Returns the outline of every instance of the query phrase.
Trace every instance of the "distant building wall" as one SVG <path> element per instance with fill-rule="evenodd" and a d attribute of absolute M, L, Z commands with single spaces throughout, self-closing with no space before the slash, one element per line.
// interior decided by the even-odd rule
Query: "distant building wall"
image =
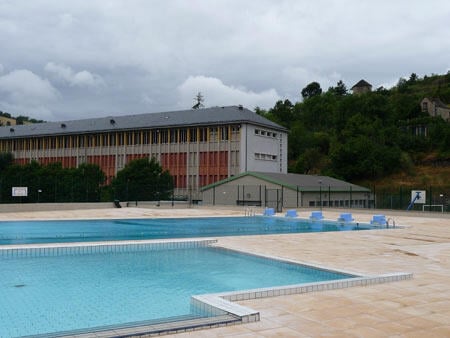
<path fill-rule="evenodd" d="M 44 165 L 56 162 L 60 162 L 64 168 L 77 167 L 84 163 L 97 164 L 107 176 L 107 183 L 132 160 L 147 157 L 154 157 L 174 178 L 175 195 L 189 196 L 193 199 L 199 199 L 199 188 L 241 173 L 249 170 L 282 173 L 287 173 L 287 131 L 281 126 L 277 129 L 275 124 L 258 116 L 259 119 L 252 120 L 255 115 L 252 111 L 248 122 L 226 118 L 230 111 L 246 112 L 241 108 L 231 107 L 220 111 L 224 116 L 217 122 L 205 122 L 189 125 L 183 120 L 178 126 L 164 125 L 157 127 L 151 124 L 128 127 L 121 127 L 114 119 L 110 119 L 108 130 L 94 128 L 80 132 L 72 131 L 68 122 L 40 124 L 39 128 L 48 128 L 40 134 L 33 134 L 33 129 L 23 126 L 0 128 L 0 151 L 13 153 L 16 163 L 24 164 L 36 161 Z M 26 130 L 27 133 L 18 134 L 18 130 Z M 205 120 L 209 117 L 205 109 Z"/>
<path fill-rule="evenodd" d="M 449 107 L 439 99 L 433 98 L 432 99 L 428 98 L 424 98 L 421 102 L 421 108 L 422 112 L 427 112 L 430 116 L 435 117 L 440 117 L 449 122 L 450 120 L 450 107 Z"/>

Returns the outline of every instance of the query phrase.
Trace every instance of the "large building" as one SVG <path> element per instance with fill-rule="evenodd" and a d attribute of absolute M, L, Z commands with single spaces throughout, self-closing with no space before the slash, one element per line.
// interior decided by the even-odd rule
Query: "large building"
<path fill-rule="evenodd" d="M 161 163 L 162 167 L 170 171 L 175 181 L 176 194 L 185 195 L 195 193 L 201 187 L 232 176 L 248 171 L 287 173 L 287 130 L 279 125 L 241 106 L 229 106 L 203 109 L 97 118 L 60 122 L 53 122 L 27 125 L 0 127 L 0 152 L 12 152 L 16 162 L 24 164 L 34 160 L 42 164 L 61 162 L 64 167 L 76 167 L 83 163 L 98 164 L 109 180 L 131 160 L 146 157 L 154 157 Z"/>

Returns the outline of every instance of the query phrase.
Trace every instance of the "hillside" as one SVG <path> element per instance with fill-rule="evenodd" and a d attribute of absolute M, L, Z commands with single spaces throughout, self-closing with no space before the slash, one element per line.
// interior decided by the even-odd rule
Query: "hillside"
<path fill-rule="evenodd" d="M 413 73 L 409 79 L 400 79 L 395 87 L 387 89 L 381 87 L 362 94 L 351 94 L 343 82 L 339 81 L 336 86 L 323 91 L 317 82 L 311 83 L 301 91 L 304 100 L 295 104 L 287 100 L 277 102 L 274 107 L 267 111 L 256 109 L 258 113 L 290 129 L 289 140 L 289 171 L 308 174 L 324 174 L 354 182 L 368 182 L 364 185 L 399 185 L 436 184 L 440 186 L 448 185 L 450 160 L 450 123 L 439 117 L 433 117 L 423 111 L 420 103 L 424 97 L 438 98 L 443 102 L 450 103 L 450 72 L 444 75 L 433 75 L 420 78 Z"/>
<path fill-rule="evenodd" d="M 418 165 L 413 168 L 412 172 L 404 172 L 404 171 L 380 178 L 371 180 L 362 180 L 355 183 L 368 187 L 374 187 L 388 191 L 392 191 L 398 189 L 398 187 L 415 190 L 424 190 L 430 187 L 437 187 L 441 188 L 443 192 L 450 192 L 450 166 L 440 166 L 442 167 Z"/>

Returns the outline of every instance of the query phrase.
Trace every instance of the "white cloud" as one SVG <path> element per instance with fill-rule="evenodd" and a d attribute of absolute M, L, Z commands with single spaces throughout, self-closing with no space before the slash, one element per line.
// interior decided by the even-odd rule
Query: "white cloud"
<path fill-rule="evenodd" d="M 86 87 L 94 87 L 103 86 L 104 84 L 102 77 L 96 74 L 93 74 L 86 70 L 78 72 L 74 72 L 71 67 L 61 64 L 57 64 L 52 62 L 48 62 L 44 69 L 51 74 L 54 78 L 63 82 L 71 86 Z"/>
<path fill-rule="evenodd" d="M 276 101 L 280 99 L 280 97 L 274 88 L 257 93 L 249 90 L 243 87 L 238 87 L 225 85 L 221 80 L 213 77 L 199 76 L 190 76 L 178 87 L 179 99 L 178 106 L 183 108 L 190 107 L 194 104 L 194 98 L 200 91 L 204 98 L 204 104 L 206 107 L 215 106 L 223 106 L 236 105 L 240 104 L 250 109 L 252 109 L 257 106 L 264 108 L 272 107 Z"/>
<path fill-rule="evenodd" d="M 58 92 L 47 79 L 43 79 L 29 70 L 23 69 L 15 70 L 7 74 L 0 77 L 0 95 L 5 95 L 9 98 L 11 102 L 26 102 L 30 103 L 35 102 L 48 102 L 56 100 L 60 96 Z"/>
<path fill-rule="evenodd" d="M 0 77 L 0 104 L 3 110 L 10 112 L 13 116 L 24 114 L 31 117 L 42 119 L 51 118 L 53 113 L 49 107 L 59 99 L 60 95 L 57 89 L 53 87 L 51 83 L 47 79 L 43 79 L 29 70 L 23 69 L 19 69 L 11 72 Z"/>
<path fill-rule="evenodd" d="M 4 68 L 2 64 L 0 64 L 0 74 L 2 74 L 4 70 Z"/>
<path fill-rule="evenodd" d="M 59 23 L 62 28 L 67 28 L 72 26 L 76 21 L 71 13 L 64 13 L 59 16 Z"/>

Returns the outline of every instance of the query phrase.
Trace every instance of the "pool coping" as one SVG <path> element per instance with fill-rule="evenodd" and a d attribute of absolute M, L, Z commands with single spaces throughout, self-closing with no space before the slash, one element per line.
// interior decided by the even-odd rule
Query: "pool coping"
<path fill-rule="evenodd" d="M 336 280 L 288 285 L 283 286 L 233 291 L 209 294 L 195 295 L 191 296 L 191 307 L 211 317 L 206 317 L 179 321 L 127 327 L 110 329 L 94 328 L 85 330 L 90 332 L 78 333 L 74 331 L 57 333 L 38 336 L 47 337 L 76 337 L 80 338 L 97 337 L 148 337 L 194 331 L 203 329 L 221 327 L 260 321 L 260 313 L 250 308 L 241 305 L 234 302 L 246 300 L 333 290 L 359 286 L 366 286 L 412 279 L 414 274 L 406 272 L 399 272 L 370 276 L 365 276 L 353 271 L 347 271 L 274 256 L 250 253 L 245 251 L 230 249 L 217 245 L 218 240 L 212 238 L 190 239 L 137 240 L 104 242 L 66 243 L 22 244 L 0 246 L 0 255 L 5 255 L 4 250 L 8 250 L 13 254 L 6 257 L 27 257 L 27 255 L 19 255 L 21 250 L 34 249 L 46 256 L 58 254 L 61 248 L 79 251 L 84 247 L 89 247 L 94 250 L 106 250 L 110 247 L 130 245 L 152 246 L 175 249 L 190 246 L 211 246 L 248 255 L 294 264 L 301 265 L 323 270 L 351 275 L 355 277 Z M 82 250 L 82 253 L 90 253 Z"/>

